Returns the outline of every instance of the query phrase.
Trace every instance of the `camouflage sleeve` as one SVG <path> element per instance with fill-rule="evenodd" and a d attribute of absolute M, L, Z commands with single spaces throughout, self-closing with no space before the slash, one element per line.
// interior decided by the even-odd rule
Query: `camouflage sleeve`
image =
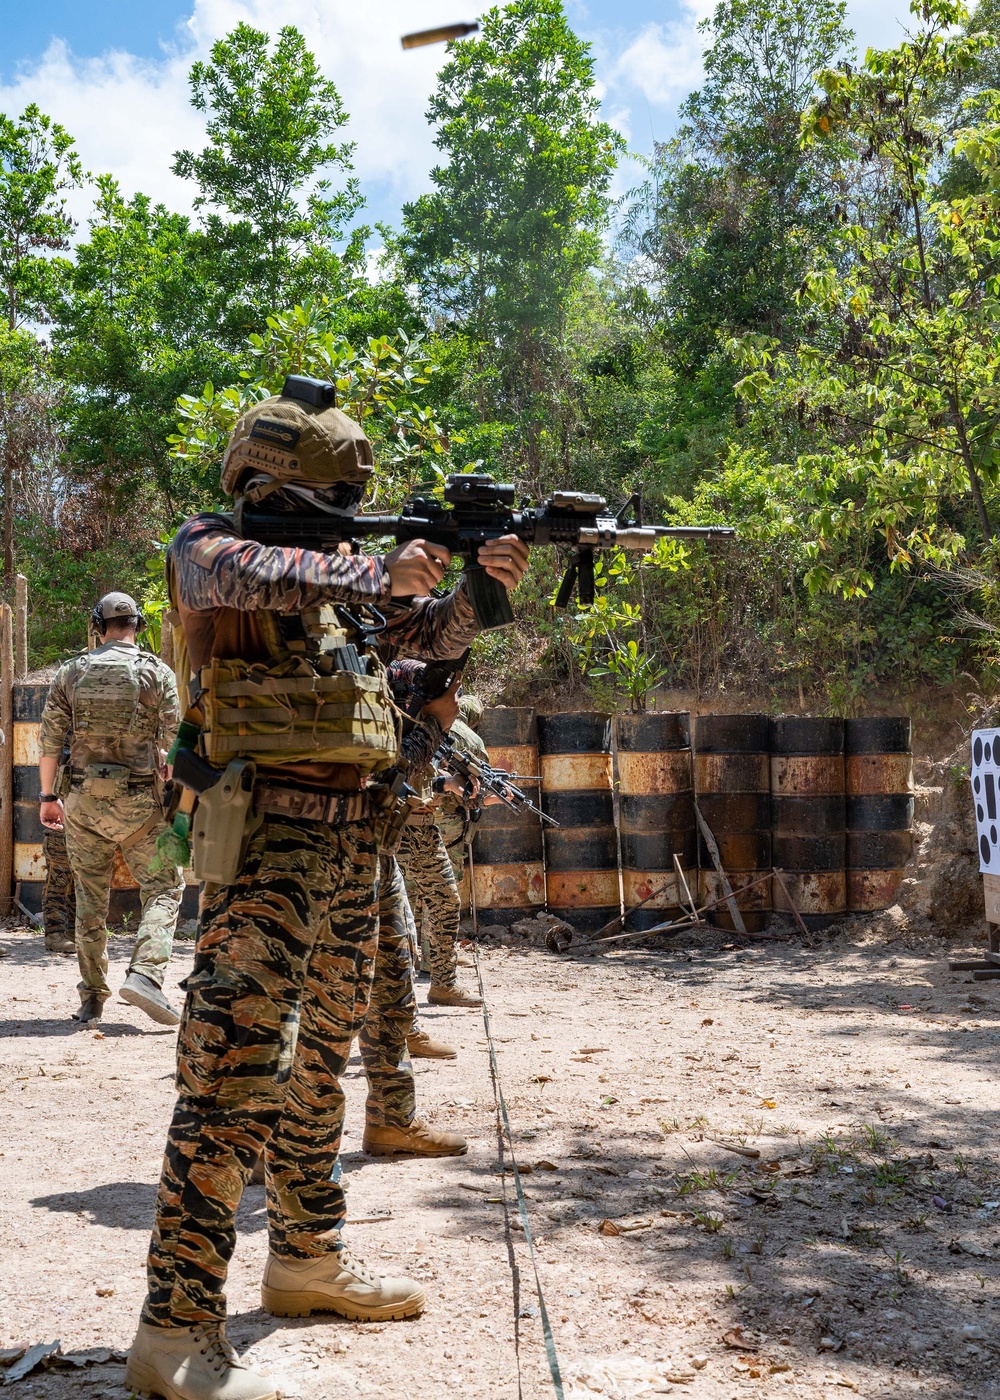
<path fill-rule="evenodd" d="M 400 754 L 412 772 L 431 768 L 434 755 L 440 745 L 443 731 L 437 720 L 429 715 L 414 724 L 402 739 Z"/>
<path fill-rule="evenodd" d="M 60 757 L 65 747 L 67 735 L 72 725 L 72 704 L 67 686 L 70 670 L 68 663 L 59 669 L 50 687 L 41 718 L 39 734 L 39 750 L 42 757 Z"/>
<path fill-rule="evenodd" d="M 294 547 L 271 547 L 237 537 L 225 516 L 203 514 L 184 523 L 170 549 L 179 601 L 195 612 L 225 607 L 246 611 L 263 610 L 294 613 L 323 602 L 367 602 L 380 604 L 389 591 L 388 576 L 382 556 L 325 554 Z"/>
<path fill-rule="evenodd" d="M 161 748 L 169 750 L 176 736 L 181 717 L 178 693 L 174 673 L 164 664 L 160 664 L 160 676 L 162 691 L 159 709 L 159 723 L 157 735 L 157 741 Z"/>
<path fill-rule="evenodd" d="M 402 603 L 388 600 L 379 606 L 386 617 L 387 627 L 381 638 L 380 653 L 387 662 L 399 656 L 408 656 L 428 660 L 443 660 L 460 656 L 480 632 L 464 585 L 461 581 L 454 590 L 443 598 L 423 598 Z"/>

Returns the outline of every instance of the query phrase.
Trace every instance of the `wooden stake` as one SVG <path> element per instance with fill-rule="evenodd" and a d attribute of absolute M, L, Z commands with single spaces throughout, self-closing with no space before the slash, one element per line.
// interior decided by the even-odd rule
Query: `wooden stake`
<path fill-rule="evenodd" d="M 14 671 L 13 624 L 12 610 L 8 603 L 0 606 L 0 729 L 3 741 L 0 745 L 0 917 L 10 914 L 12 906 L 13 860 L 14 855 L 13 754 L 14 735 L 13 722 L 13 693 Z"/>
<path fill-rule="evenodd" d="M 741 912 L 738 907 L 732 888 L 722 864 L 718 847 L 715 837 L 700 811 L 699 805 L 695 799 L 694 806 L 697 823 L 718 875 L 723 889 L 727 906 L 737 932 L 746 935 L 747 931 Z"/>
<path fill-rule="evenodd" d="M 27 579 L 23 574 L 17 574 L 15 578 L 14 644 L 14 678 L 21 681 L 26 677 L 28 670 L 27 599 Z"/>

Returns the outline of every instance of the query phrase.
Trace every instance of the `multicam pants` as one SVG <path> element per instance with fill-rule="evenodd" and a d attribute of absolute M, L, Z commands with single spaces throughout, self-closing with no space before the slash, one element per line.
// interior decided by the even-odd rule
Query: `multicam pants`
<path fill-rule="evenodd" d="M 76 897 L 73 876 L 68 857 L 64 831 L 46 830 L 43 837 L 43 850 L 46 866 L 46 872 L 42 898 L 42 912 L 46 946 L 65 939 L 73 940 L 75 936 Z"/>
<path fill-rule="evenodd" d="M 407 827 L 404 831 L 398 854 L 413 915 L 418 931 L 427 919 L 430 950 L 430 972 L 432 986 L 451 988 L 456 984 L 457 952 L 460 918 L 460 894 L 452 863 L 437 825 Z"/>
<path fill-rule="evenodd" d="M 156 839 L 164 827 L 159 800 L 151 787 L 137 789 L 115 799 L 96 798 L 74 790 L 64 799 L 64 822 L 67 851 L 76 887 L 76 939 L 81 981 L 78 985 L 82 999 L 95 992 L 102 1001 L 112 995 L 107 981 L 108 963 L 106 951 L 110 890 L 116 848 L 121 845 L 126 864 L 140 887 L 141 917 L 128 971 L 142 974 L 160 987 L 163 982 L 184 889 L 183 877 L 178 867 L 162 865 L 157 856 Z M 137 841 L 134 835 L 149 823 L 153 823 Z"/>
<path fill-rule="evenodd" d="M 153 1324 L 180 1327 L 225 1317 L 224 1281 L 235 1243 L 234 1214 L 253 1166 L 263 1148 L 267 1157 L 269 1244 L 276 1254 L 307 1259 L 338 1248 L 345 1211 L 344 1189 L 334 1177 L 344 1116 L 343 1074 L 358 1033 L 370 1087 L 369 1116 L 406 1124 L 414 1117 L 412 1073 L 404 1046 L 413 1011 L 408 946 L 397 936 L 399 891 L 378 889 L 379 861 L 368 820 L 337 826 L 270 816 L 251 840 L 238 881 L 207 896 L 178 1040 L 178 1099 L 168 1137 L 148 1266 L 149 1294 L 143 1316 Z M 386 900 L 385 935 L 379 932 L 379 899 Z"/>

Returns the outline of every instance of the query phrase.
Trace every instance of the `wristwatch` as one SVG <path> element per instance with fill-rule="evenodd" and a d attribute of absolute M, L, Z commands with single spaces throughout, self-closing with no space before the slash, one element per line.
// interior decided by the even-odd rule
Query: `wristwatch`
<path fill-rule="evenodd" d="M 42 793 L 39 800 L 41 803 L 57 802 L 59 799 L 56 793 Z"/>

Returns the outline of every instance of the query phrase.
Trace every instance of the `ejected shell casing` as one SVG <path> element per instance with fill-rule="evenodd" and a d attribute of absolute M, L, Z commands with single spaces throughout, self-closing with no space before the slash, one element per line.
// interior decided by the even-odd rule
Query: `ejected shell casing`
<path fill-rule="evenodd" d="M 421 31 L 414 32 L 401 36 L 401 45 L 404 50 L 460 39 L 479 30 L 478 22 L 470 23 L 457 23 Z"/>

